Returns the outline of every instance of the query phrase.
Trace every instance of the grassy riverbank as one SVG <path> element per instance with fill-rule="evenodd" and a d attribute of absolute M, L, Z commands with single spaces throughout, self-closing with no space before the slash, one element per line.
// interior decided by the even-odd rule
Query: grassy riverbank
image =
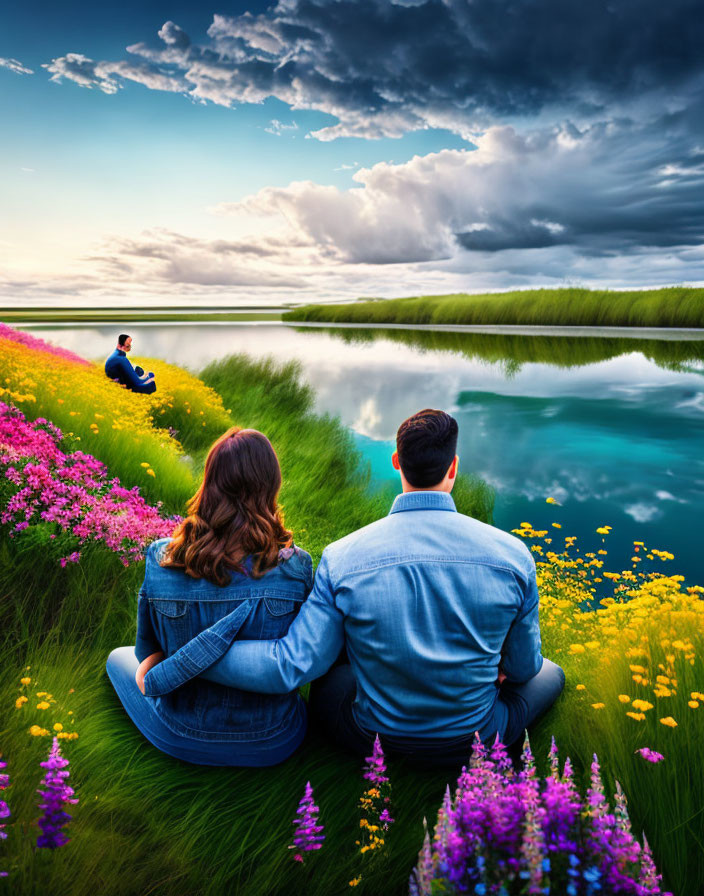
<path fill-rule="evenodd" d="M 462 294 L 362 301 L 338 305 L 308 305 L 283 313 L 283 320 L 338 323 L 432 325 L 495 325 L 665 327 L 704 328 L 704 288 L 670 287 L 661 289 L 634 291 L 593 290 L 577 288 L 530 290 L 478 295 Z"/>
<path fill-rule="evenodd" d="M 0 845 L 0 869 L 9 871 L 8 892 L 114 896 L 216 896 L 227 892 L 266 896 L 304 892 L 309 896 L 342 894 L 362 871 L 358 894 L 403 894 L 422 839 L 422 817 L 434 818 L 452 772 L 415 769 L 399 761 L 390 763 L 395 823 L 382 853 L 359 856 L 357 802 L 364 787 L 359 764 L 312 737 L 293 759 L 271 770 L 193 768 L 157 752 L 137 732 L 114 695 L 104 673 L 105 658 L 113 647 L 134 642 L 136 595 L 143 576 L 143 563 L 125 566 L 101 543 L 88 544 L 77 563 L 61 568 L 51 547 L 51 523 L 37 523 L 12 538 L 0 527 L 0 750 L 10 773 L 8 839 Z M 704 843 L 701 807 L 704 802 L 704 760 L 695 746 L 704 739 L 704 708 L 688 708 L 689 692 L 704 689 L 704 629 L 699 592 L 664 574 L 671 556 L 643 561 L 656 572 L 647 576 L 628 560 L 613 573 L 617 601 L 606 601 L 597 614 L 581 612 L 594 581 L 603 580 L 607 534 L 594 535 L 575 556 L 570 532 L 534 530 L 525 522 L 519 530 L 539 560 L 543 651 L 565 667 L 568 685 L 558 704 L 533 731 L 532 743 L 543 771 L 551 733 L 555 733 L 562 756 L 570 755 L 582 786 L 594 751 L 599 754 L 609 794 L 617 777 L 627 793 L 635 832 L 645 831 L 669 886 L 680 896 L 698 896 L 704 875 Z M 180 494 L 169 482 L 172 470 L 184 468 L 195 482 L 209 424 L 232 422 L 265 430 L 279 454 L 284 474 L 282 497 L 287 523 L 317 560 L 324 545 L 386 512 L 393 493 L 371 490 L 368 473 L 345 428 L 336 420 L 314 414 L 312 391 L 301 381 L 299 368 L 237 356 L 210 365 L 196 378 L 164 368 L 159 380 L 174 398 L 164 410 L 182 427 L 176 450 L 153 422 L 143 397 L 116 390 L 94 393 L 97 413 L 111 414 L 115 395 L 127 395 L 144 428 L 145 446 L 164 439 L 164 452 L 177 451 L 176 468 L 149 457 L 157 476 L 146 478 L 154 497 Z M 35 850 L 36 791 L 50 736 L 29 734 L 32 724 L 51 730 L 56 723 L 80 735 L 76 741 L 62 741 L 80 803 L 72 808 L 71 843 L 53 853 Z M 324 847 L 301 867 L 291 860 L 292 819 L 307 779 L 313 785 L 326 835 Z M 29 379 L 41 361 L 35 348 L 18 357 L 3 379 L 5 400 L 13 393 L 27 415 L 70 414 L 60 393 L 31 402 Z M 119 446 L 129 447 L 129 429 L 93 434 L 86 415 L 67 418 L 86 421 L 81 445 L 111 465 L 120 462 Z M 482 483 L 465 478 L 455 496 L 460 510 L 488 520 L 493 496 Z M 644 745 L 662 751 L 667 760 L 652 768 L 633 752 Z M 199 395 L 207 426 L 191 426 L 194 403 Z M 653 702 L 636 720 L 626 715 L 644 696 Z M 50 705 L 42 710 L 36 693 L 47 692 Z M 124 475 L 144 475 L 125 460 Z M 677 722 L 675 728 L 659 723 L 662 716 Z"/>

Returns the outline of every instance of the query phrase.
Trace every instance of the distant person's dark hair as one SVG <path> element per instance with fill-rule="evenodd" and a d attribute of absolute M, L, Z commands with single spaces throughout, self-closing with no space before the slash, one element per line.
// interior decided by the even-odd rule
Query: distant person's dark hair
<path fill-rule="evenodd" d="M 400 467 L 408 483 L 415 488 L 428 488 L 438 485 L 444 478 L 455 456 L 458 437 L 458 424 L 454 418 L 441 410 L 424 409 L 405 420 L 398 429 L 396 441 Z"/>
<path fill-rule="evenodd" d="M 124 345 L 127 339 L 130 338 L 128 334 L 120 334 L 118 337 L 118 345 Z"/>

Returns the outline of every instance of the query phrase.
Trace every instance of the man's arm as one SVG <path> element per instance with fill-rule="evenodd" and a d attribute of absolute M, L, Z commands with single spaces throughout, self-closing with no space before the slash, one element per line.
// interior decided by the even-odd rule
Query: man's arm
<path fill-rule="evenodd" d="M 235 641 L 225 654 L 200 675 L 219 684 L 260 693 L 288 693 L 302 684 L 317 678 L 329 669 L 339 654 L 344 642 L 343 615 L 334 604 L 334 594 L 324 553 L 316 573 L 314 587 L 285 636 L 281 639 L 261 641 Z M 145 694 L 150 695 L 150 672 L 145 678 Z"/>
<path fill-rule="evenodd" d="M 523 602 L 518 614 L 510 628 L 503 645 L 501 667 L 509 682 L 524 683 L 537 674 L 542 667 L 541 640 L 539 621 L 539 598 L 536 577 L 535 564 L 531 556 L 531 567 L 525 588 Z"/>

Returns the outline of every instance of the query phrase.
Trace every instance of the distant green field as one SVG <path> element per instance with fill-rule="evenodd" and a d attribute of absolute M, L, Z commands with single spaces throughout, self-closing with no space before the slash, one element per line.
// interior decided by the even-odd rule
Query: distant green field
<path fill-rule="evenodd" d="M 190 308 L 163 308 L 153 307 L 147 309 L 139 308 L 109 309 L 93 308 L 30 308 L 16 309 L 0 308 L 0 321 L 10 324 L 38 322 L 59 323 L 104 322 L 104 323 L 158 321 L 186 321 L 201 322 L 224 321 L 260 321 L 281 320 L 282 314 L 279 309 L 228 309 L 218 310 L 208 309 L 201 311 Z"/>
<path fill-rule="evenodd" d="M 312 321 L 336 323 L 355 323 L 427 325 L 494 325 L 659 327 L 704 328 L 704 289 L 687 287 L 668 287 L 660 289 L 637 291 L 592 290 L 577 288 L 530 290 L 478 295 L 460 294 L 377 300 L 365 300 L 343 305 L 307 305 L 282 314 L 283 321 Z"/>

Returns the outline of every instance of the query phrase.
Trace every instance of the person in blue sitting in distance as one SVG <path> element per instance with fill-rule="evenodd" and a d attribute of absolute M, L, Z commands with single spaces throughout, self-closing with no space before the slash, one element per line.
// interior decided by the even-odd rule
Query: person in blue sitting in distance
<path fill-rule="evenodd" d="M 116 348 L 105 361 L 105 373 L 109 378 L 117 381 L 134 392 L 149 394 L 156 392 L 155 373 L 149 372 L 146 376 L 141 366 L 133 367 L 126 355 L 131 349 L 132 337 L 126 334 L 119 334 Z"/>
<path fill-rule="evenodd" d="M 218 658 L 208 652 L 207 635 L 201 635 L 149 670 L 138 687 L 157 701 L 178 687 L 185 669 L 221 685 L 282 695 L 312 680 L 309 707 L 310 718 L 336 745 L 367 756 L 377 731 L 385 751 L 427 763 L 460 765 L 468 761 L 476 731 L 486 745 L 499 736 L 517 762 L 525 728 L 550 708 L 565 687 L 564 670 L 542 655 L 535 560 L 523 541 L 499 529 L 458 513 L 451 495 L 457 472 L 458 422 L 444 411 L 425 409 L 401 424 L 392 461 L 400 476 L 403 493 L 397 496 L 388 515 L 326 547 L 316 570 L 314 588 L 285 636 L 275 639 L 238 639 Z"/>

